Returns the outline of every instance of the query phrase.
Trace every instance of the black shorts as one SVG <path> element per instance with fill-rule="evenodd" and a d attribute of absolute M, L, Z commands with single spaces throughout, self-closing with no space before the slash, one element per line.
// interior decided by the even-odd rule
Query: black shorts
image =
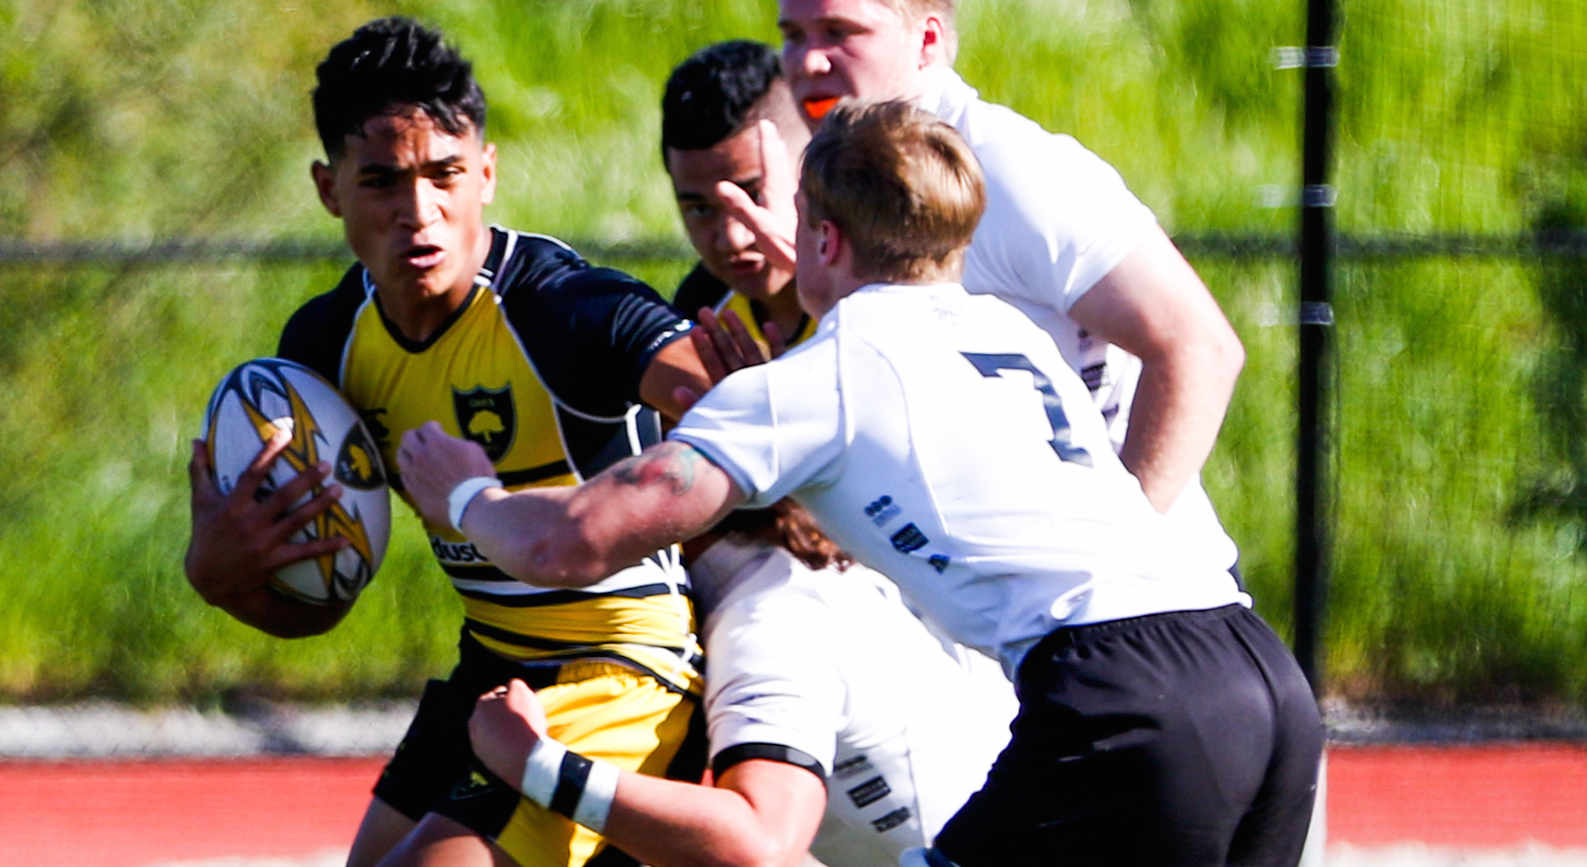
<path fill-rule="evenodd" d="M 571 749 L 582 745 L 557 729 L 571 721 L 580 731 L 593 730 L 618 754 L 607 755 L 588 749 L 582 750 L 626 769 L 698 782 L 705 765 L 706 734 L 697 701 L 647 674 L 607 659 L 576 659 L 553 662 L 518 663 L 498 657 L 465 633 L 460 642 L 460 661 L 447 681 L 429 680 L 412 724 L 374 789 L 374 795 L 416 822 L 431 811 L 449 817 L 502 847 L 522 865 L 633 864 L 632 860 L 565 818 L 523 800 L 517 791 L 491 774 L 473 755 L 466 726 L 479 695 L 515 678 L 523 680 L 545 700 L 552 735 L 568 741 Z"/>
<path fill-rule="evenodd" d="M 1256 614 L 1238 605 L 1204 611 L 1176 612 L 1057 630 L 1035 646 L 1020 664 L 1015 681 L 1021 704 L 1010 744 L 992 767 L 987 783 L 944 827 L 928 860 L 972 867 L 991 865 L 1296 865 L 1307 836 L 1324 734 L 1312 692 L 1287 648 Z"/>

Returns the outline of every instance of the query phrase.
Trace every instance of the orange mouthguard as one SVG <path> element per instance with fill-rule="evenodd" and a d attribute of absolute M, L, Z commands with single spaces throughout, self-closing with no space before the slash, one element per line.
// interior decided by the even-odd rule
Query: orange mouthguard
<path fill-rule="evenodd" d="M 840 101 L 840 97 L 818 98 L 806 99 L 803 104 L 805 110 L 808 116 L 816 120 L 820 120 Z"/>

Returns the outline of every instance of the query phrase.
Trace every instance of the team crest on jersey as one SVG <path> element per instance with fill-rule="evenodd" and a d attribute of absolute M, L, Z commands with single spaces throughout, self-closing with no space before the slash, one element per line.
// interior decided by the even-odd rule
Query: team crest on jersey
<path fill-rule="evenodd" d="M 510 450 L 516 431 L 516 418 L 510 383 L 498 389 L 490 389 L 480 386 L 466 392 L 453 388 L 453 395 L 458 425 L 464 437 L 481 445 L 492 462 L 500 461 Z"/>

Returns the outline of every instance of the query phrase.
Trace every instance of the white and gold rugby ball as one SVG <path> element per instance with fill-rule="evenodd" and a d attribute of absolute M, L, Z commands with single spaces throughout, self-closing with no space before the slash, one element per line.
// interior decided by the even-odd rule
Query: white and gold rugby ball
<path fill-rule="evenodd" d="M 291 538 L 295 543 L 340 534 L 352 543 L 340 551 L 290 565 L 278 572 L 271 585 L 293 597 L 313 603 L 349 602 L 355 599 L 379 569 L 389 540 L 391 511 L 386 476 L 377 446 L 359 415 L 335 387 L 309 368 L 284 359 L 262 358 L 241 364 L 222 380 L 207 405 L 203 436 L 208 446 L 214 482 L 222 493 L 231 493 L 239 477 L 280 428 L 290 429 L 293 439 L 277 459 L 257 496 L 263 498 L 321 460 L 333 464 L 333 479 L 344 487 L 341 499 Z M 293 506 L 300 506 L 323 489 L 318 485 Z"/>

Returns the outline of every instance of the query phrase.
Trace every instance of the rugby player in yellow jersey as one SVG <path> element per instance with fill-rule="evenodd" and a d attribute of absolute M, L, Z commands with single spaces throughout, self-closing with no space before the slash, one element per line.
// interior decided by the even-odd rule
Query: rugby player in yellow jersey
<path fill-rule="evenodd" d="M 429 421 L 482 445 L 503 485 L 514 488 L 574 484 L 660 437 L 658 421 L 641 403 L 678 416 L 677 394 L 702 394 L 710 386 L 682 319 L 645 285 L 619 272 L 593 267 L 556 239 L 487 226 L 482 215 L 496 188 L 496 151 L 485 139 L 485 102 L 468 63 L 436 33 L 404 18 L 373 21 L 333 48 L 318 70 L 314 116 L 328 159 L 313 165 L 313 179 L 325 208 L 340 220 L 357 261 L 335 289 L 304 304 L 284 329 L 278 354 L 311 366 L 340 387 L 367 421 L 391 472 L 402 433 Z M 461 660 L 449 680 L 430 682 L 412 726 L 378 784 L 350 855 L 351 865 L 425 863 L 461 850 L 483 851 L 499 863 L 604 867 L 635 863 L 597 835 L 520 797 L 473 765 L 465 725 L 475 699 L 484 690 L 522 676 L 550 695 L 552 727 L 628 770 L 697 779 L 705 746 L 696 722 L 697 650 L 686 582 L 673 550 L 659 550 L 586 590 L 548 592 L 519 583 L 497 570 L 451 525 L 426 521 L 433 550 L 464 602 Z M 200 442 L 191 463 L 193 531 L 185 571 L 201 597 L 251 626 L 281 637 L 322 634 L 346 615 L 347 605 L 310 605 L 276 593 L 267 582 L 280 566 L 336 549 L 341 539 L 288 543 L 291 534 L 335 500 L 335 484 L 289 515 L 286 506 L 328 478 L 329 466 L 312 467 L 272 496 L 254 502 L 265 471 L 286 443 L 272 442 L 227 497 L 215 490 Z"/>
<path fill-rule="evenodd" d="M 769 45 L 738 39 L 702 48 L 674 69 L 666 85 L 662 106 L 662 152 L 686 231 L 701 261 L 679 286 L 673 304 L 690 316 L 704 308 L 716 313 L 734 312 L 754 340 L 778 356 L 785 345 L 795 345 L 813 333 L 815 321 L 801 310 L 794 287 L 793 270 L 776 264 L 756 247 L 755 235 L 732 214 L 717 191 L 719 183 L 731 183 L 758 202 L 791 203 L 791 191 L 766 190 L 766 184 L 790 186 L 793 170 L 810 135 L 783 77 L 780 59 Z"/>

